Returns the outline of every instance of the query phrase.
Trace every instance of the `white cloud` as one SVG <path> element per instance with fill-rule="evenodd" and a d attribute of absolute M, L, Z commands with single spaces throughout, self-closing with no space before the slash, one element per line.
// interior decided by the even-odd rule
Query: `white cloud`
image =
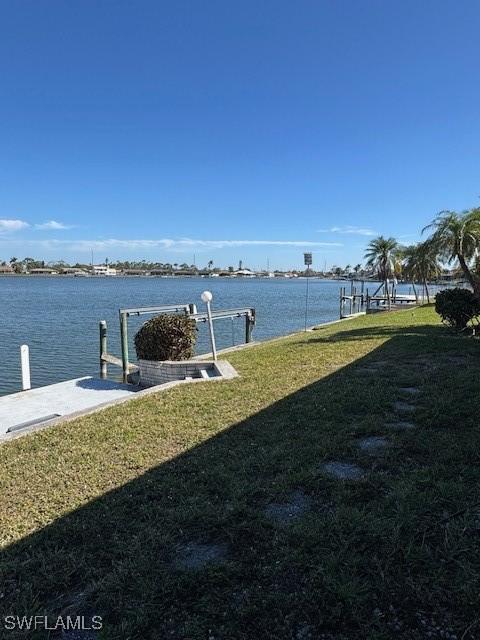
<path fill-rule="evenodd" d="M 335 226 L 328 229 L 320 229 L 316 232 L 323 233 L 330 233 L 349 234 L 365 236 L 375 236 L 379 234 L 376 231 L 369 228 L 359 227 L 349 225 L 343 226 Z"/>
<path fill-rule="evenodd" d="M 17 219 L 0 219 L 0 233 L 4 232 L 8 232 L 17 231 L 29 227 L 29 224 L 27 222 Z"/>
<path fill-rule="evenodd" d="M 41 224 L 37 224 L 36 223 L 35 228 L 39 230 L 64 230 L 69 229 L 72 227 L 59 222 L 54 220 L 50 220 L 46 222 Z"/>
<path fill-rule="evenodd" d="M 218 249 L 234 247 L 265 246 L 310 248 L 315 247 L 342 247 L 343 243 L 330 242 L 271 240 L 206 240 L 186 238 L 174 239 L 169 238 L 157 239 L 118 239 L 113 238 L 98 240 L 65 240 L 61 239 L 39 240 L 27 240 L 24 244 L 45 249 L 63 248 L 73 251 L 105 250 L 115 248 L 127 250 L 161 248 L 174 251 L 197 249 Z"/>

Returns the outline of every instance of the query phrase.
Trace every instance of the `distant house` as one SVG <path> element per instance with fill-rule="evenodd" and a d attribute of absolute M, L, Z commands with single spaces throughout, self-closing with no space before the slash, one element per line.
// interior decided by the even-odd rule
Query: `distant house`
<path fill-rule="evenodd" d="M 171 271 L 170 271 L 166 269 L 162 269 L 158 268 L 160 269 L 154 269 L 150 271 L 150 275 L 154 276 L 158 276 L 171 275 Z"/>
<path fill-rule="evenodd" d="M 93 265 L 92 267 L 92 271 L 93 275 L 100 276 L 113 276 L 117 275 L 117 270 L 114 268 L 110 267 L 106 265 Z"/>
<path fill-rule="evenodd" d="M 196 276 L 197 274 L 197 272 L 195 270 L 191 269 L 180 269 L 182 270 L 177 270 L 172 273 L 177 276 Z"/>
<path fill-rule="evenodd" d="M 0 275 L 10 275 L 14 274 L 14 270 L 11 265 L 0 265 Z"/>
<path fill-rule="evenodd" d="M 148 270 L 140 269 L 125 269 L 122 271 L 122 275 L 135 276 L 144 276 L 148 274 Z"/>
<path fill-rule="evenodd" d="M 57 275 L 58 273 L 59 272 L 53 269 L 44 267 L 45 268 L 34 268 L 29 270 L 30 275 Z"/>

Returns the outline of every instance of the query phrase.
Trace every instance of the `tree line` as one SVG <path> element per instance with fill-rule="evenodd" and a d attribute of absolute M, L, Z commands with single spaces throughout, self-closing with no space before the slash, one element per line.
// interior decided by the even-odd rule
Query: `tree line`
<path fill-rule="evenodd" d="M 480 208 L 474 208 L 460 213 L 448 210 L 440 212 L 434 220 L 421 231 L 431 233 L 423 242 L 403 247 L 395 238 L 380 236 L 372 240 L 368 245 L 365 256 L 368 266 L 375 270 L 379 278 L 383 283 L 388 296 L 388 283 L 390 279 L 402 277 L 425 285 L 428 298 L 428 282 L 436 279 L 441 274 L 444 265 L 458 266 L 466 281 L 471 287 L 475 295 L 480 298 Z"/>

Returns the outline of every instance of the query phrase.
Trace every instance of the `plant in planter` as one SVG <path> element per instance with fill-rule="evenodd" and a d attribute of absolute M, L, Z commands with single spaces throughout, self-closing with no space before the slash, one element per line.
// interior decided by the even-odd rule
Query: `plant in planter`
<path fill-rule="evenodd" d="M 172 366 L 170 361 L 177 361 L 188 360 L 194 356 L 196 340 L 196 322 L 186 316 L 163 314 L 148 320 L 139 330 L 135 336 L 135 345 L 140 373 L 140 382 L 146 387 L 180 378 L 181 369 L 177 366 Z"/>
<path fill-rule="evenodd" d="M 460 331 L 465 329 L 468 323 L 480 315 L 480 301 L 471 290 L 455 288 L 441 291 L 436 295 L 435 304 L 435 310 L 441 316 L 442 321 Z"/>

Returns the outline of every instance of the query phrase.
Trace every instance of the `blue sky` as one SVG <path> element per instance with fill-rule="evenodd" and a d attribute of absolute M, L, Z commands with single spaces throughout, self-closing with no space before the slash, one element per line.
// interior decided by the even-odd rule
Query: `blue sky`
<path fill-rule="evenodd" d="M 242 261 L 250 266 L 299 267 L 304 249 L 313 251 L 315 266 L 361 262 L 370 234 L 394 235 L 409 243 L 440 209 L 477 207 L 480 190 L 479 50 L 480 4 L 476 2 L 354 0 L 204 2 L 118 1 L 2 1 L 0 28 L 0 259 L 26 256 L 89 261 L 92 248 L 96 260 L 123 258 L 192 263 L 226 265 Z"/>

